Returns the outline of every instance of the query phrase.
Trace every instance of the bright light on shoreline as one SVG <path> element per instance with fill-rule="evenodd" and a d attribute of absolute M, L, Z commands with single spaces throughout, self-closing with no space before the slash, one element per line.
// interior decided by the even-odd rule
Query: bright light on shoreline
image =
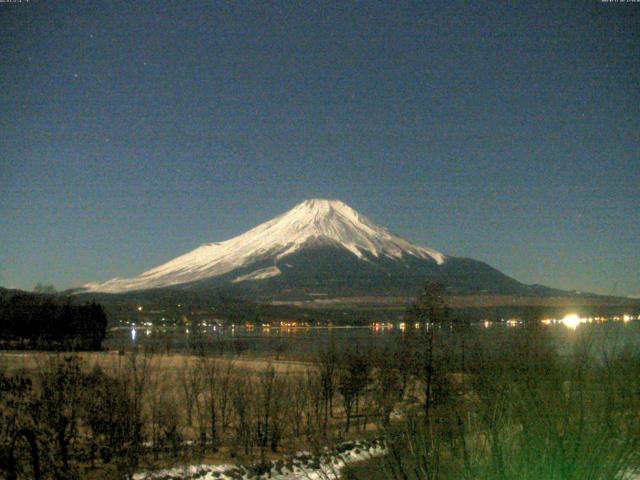
<path fill-rule="evenodd" d="M 578 327 L 577 326 L 581 323 L 581 321 L 580 317 L 576 314 L 567 314 L 561 321 L 565 326 L 574 330 Z"/>

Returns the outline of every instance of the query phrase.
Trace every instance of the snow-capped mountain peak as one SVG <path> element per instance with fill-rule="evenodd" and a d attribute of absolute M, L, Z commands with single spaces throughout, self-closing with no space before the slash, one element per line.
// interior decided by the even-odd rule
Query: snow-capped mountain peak
<path fill-rule="evenodd" d="M 280 253 L 278 257 L 282 257 L 297 250 L 301 245 L 313 239 L 334 241 L 350 251 L 359 258 L 363 258 L 367 253 L 375 257 L 384 256 L 399 258 L 404 254 L 410 254 L 423 258 L 430 257 L 440 264 L 444 261 L 444 256 L 436 251 L 414 245 L 392 234 L 385 228 L 377 225 L 340 200 L 310 199 L 299 204 L 291 210 L 264 225 L 270 225 L 269 232 L 273 233 L 278 232 L 277 237 L 290 244 L 289 248 Z M 244 235 L 247 235 L 259 229 L 258 227 Z"/>
<path fill-rule="evenodd" d="M 300 250 L 309 245 L 327 244 L 344 248 L 363 261 L 373 258 L 386 257 L 396 259 L 409 255 L 443 264 L 446 258 L 443 254 L 425 247 L 415 245 L 393 234 L 383 227 L 377 225 L 340 200 L 311 199 L 303 202 L 283 214 L 244 233 L 227 241 L 205 244 L 188 253 L 130 279 L 116 278 L 103 283 L 92 283 L 84 286 L 85 291 L 120 292 L 163 287 L 197 281 L 226 274 L 240 268 L 250 267 L 253 263 L 273 261 L 273 267 L 261 268 L 251 273 L 238 276 L 233 282 L 264 279 L 279 275 L 280 271 L 275 263 L 287 256 Z"/>

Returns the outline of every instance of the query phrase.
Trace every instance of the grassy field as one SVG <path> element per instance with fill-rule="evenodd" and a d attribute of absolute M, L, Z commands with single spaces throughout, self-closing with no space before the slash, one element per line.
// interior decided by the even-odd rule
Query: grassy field
<path fill-rule="evenodd" d="M 291 360 L 276 360 L 265 356 L 249 358 L 235 357 L 227 357 L 223 358 L 211 357 L 211 361 L 215 362 L 219 365 L 224 365 L 231 361 L 236 369 L 257 372 L 263 372 L 269 367 L 275 369 L 278 374 L 299 375 L 306 373 L 313 364 L 309 362 L 303 362 Z M 11 373 L 19 372 L 32 373 L 37 372 L 54 359 L 67 357 L 71 354 L 55 352 L 8 351 L 0 351 L 0 371 Z M 84 370 L 89 371 L 96 367 L 109 371 L 117 370 L 127 363 L 127 358 L 131 356 L 133 352 L 106 351 L 108 352 L 80 352 L 72 354 L 80 360 Z M 154 370 L 159 370 L 164 372 L 179 371 L 193 368 L 200 359 L 197 355 L 186 353 L 161 354 L 153 353 L 147 357 Z"/>
<path fill-rule="evenodd" d="M 0 356 L 0 373 L 8 394 L 1 399 L 5 415 L 0 431 L 0 442 L 8 449 L 17 430 L 24 429 L 35 433 L 45 468 L 57 476 L 69 471 L 84 478 L 118 478 L 129 475 L 136 470 L 166 467 L 186 463 L 227 463 L 261 464 L 301 450 L 318 450 L 346 439 L 368 436 L 376 429 L 374 405 L 359 398 L 360 410 L 349 417 L 352 425 L 345 429 L 345 410 L 339 396 L 334 372 L 323 378 L 322 364 L 263 358 L 209 357 L 181 354 L 161 354 L 130 350 L 121 355 L 117 352 L 84 352 L 73 354 L 34 352 L 3 352 Z M 13 452 L 21 469 L 28 470 L 28 445 L 20 437 Z M 336 356 L 329 367 L 337 372 L 339 360 Z M 17 388 L 24 383 L 28 388 Z"/>

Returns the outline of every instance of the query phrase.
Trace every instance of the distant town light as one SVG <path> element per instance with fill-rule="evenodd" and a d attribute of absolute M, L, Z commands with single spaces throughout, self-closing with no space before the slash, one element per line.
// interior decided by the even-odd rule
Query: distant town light
<path fill-rule="evenodd" d="M 143 311 L 143 307 L 142 306 L 138 306 L 137 309 L 140 313 L 141 312 Z"/>
<path fill-rule="evenodd" d="M 565 326 L 574 330 L 578 327 L 577 326 L 581 323 L 581 318 L 576 314 L 567 314 L 561 321 Z"/>

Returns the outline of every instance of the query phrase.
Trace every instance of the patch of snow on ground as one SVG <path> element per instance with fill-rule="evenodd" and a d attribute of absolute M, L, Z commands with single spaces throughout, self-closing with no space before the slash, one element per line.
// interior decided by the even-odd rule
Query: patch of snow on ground
<path fill-rule="evenodd" d="M 251 468 L 239 465 L 194 465 L 150 472 L 141 472 L 134 475 L 133 480 L 252 480 L 264 479 L 285 480 L 305 479 L 312 480 L 337 480 L 340 476 L 340 472 L 346 465 L 353 464 L 383 455 L 386 451 L 382 441 L 377 440 L 370 442 L 347 442 L 340 445 L 333 451 L 327 451 L 320 455 L 314 455 L 308 452 L 300 452 L 293 456 L 280 460 L 271 462 L 269 468 L 261 474 Z"/>

